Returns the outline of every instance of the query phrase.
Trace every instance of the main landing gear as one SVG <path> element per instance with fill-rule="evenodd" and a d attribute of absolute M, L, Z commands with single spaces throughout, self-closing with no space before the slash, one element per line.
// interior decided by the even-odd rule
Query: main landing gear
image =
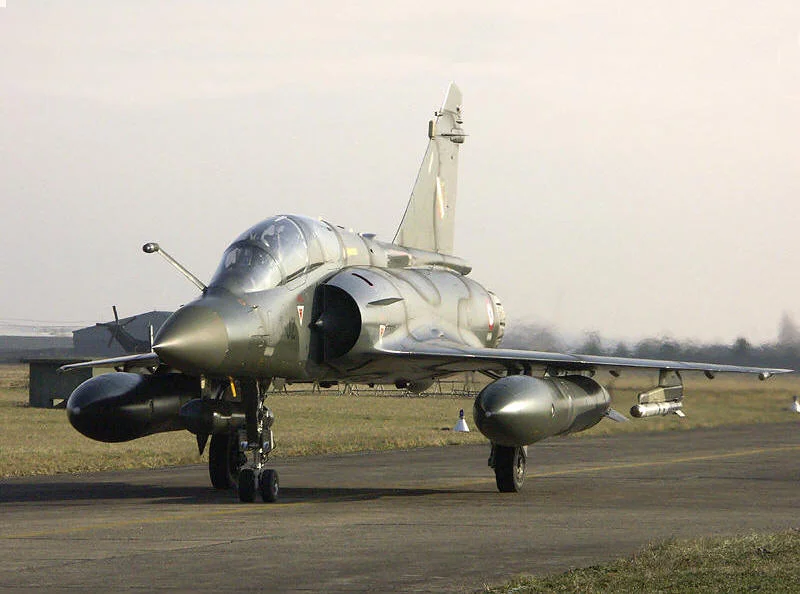
<path fill-rule="evenodd" d="M 489 460 L 489 466 L 493 468 L 495 472 L 497 488 L 501 493 L 519 492 L 524 482 L 527 456 L 527 446 L 515 447 L 503 446 L 493 443 Z"/>
<path fill-rule="evenodd" d="M 224 433 L 215 434 L 211 436 L 209 451 L 209 475 L 214 488 L 222 490 L 234 489 L 238 484 L 240 470 L 246 460 L 239 448 L 239 432 L 235 430 Z"/>
<path fill-rule="evenodd" d="M 255 502 L 257 492 L 264 502 L 276 502 L 279 495 L 279 482 L 277 470 L 263 468 L 274 446 L 273 434 L 271 427 L 274 421 L 274 415 L 264 402 L 269 385 L 269 380 L 243 379 L 237 382 L 241 395 L 244 412 L 244 424 L 237 423 L 229 431 L 212 435 L 209 451 L 209 474 L 213 486 L 218 489 L 236 489 L 241 502 Z"/>

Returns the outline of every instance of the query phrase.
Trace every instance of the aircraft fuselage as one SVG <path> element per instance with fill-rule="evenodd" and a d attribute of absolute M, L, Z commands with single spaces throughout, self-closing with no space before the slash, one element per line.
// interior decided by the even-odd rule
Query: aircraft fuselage
<path fill-rule="evenodd" d="M 502 338 L 506 318 L 498 297 L 465 275 L 471 268 L 459 258 L 377 241 L 373 236 L 354 233 L 321 221 L 295 216 L 281 216 L 268 219 L 245 232 L 227 249 L 217 273 L 202 296 L 173 313 L 156 335 L 154 348 L 162 361 L 180 371 L 215 376 L 279 377 L 294 381 L 395 383 L 402 386 L 431 377 L 427 370 L 376 355 L 380 350 L 400 348 L 414 341 L 425 342 L 438 338 L 473 348 L 497 346 Z"/>

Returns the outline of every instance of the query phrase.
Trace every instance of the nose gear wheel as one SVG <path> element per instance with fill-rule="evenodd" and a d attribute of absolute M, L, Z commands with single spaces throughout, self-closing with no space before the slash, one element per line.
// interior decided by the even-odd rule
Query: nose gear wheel
<path fill-rule="evenodd" d="M 245 429 L 239 432 L 240 439 L 238 449 L 244 459 L 244 464 L 239 473 L 238 491 L 240 502 L 253 502 L 257 491 L 261 496 L 263 501 L 271 503 L 277 501 L 279 492 L 277 471 L 270 469 L 265 469 L 264 465 L 274 447 L 273 433 L 271 429 L 274 419 L 272 411 L 266 406 L 265 401 L 270 381 L 246 379 L 240 381 L 245 412 Z"/>

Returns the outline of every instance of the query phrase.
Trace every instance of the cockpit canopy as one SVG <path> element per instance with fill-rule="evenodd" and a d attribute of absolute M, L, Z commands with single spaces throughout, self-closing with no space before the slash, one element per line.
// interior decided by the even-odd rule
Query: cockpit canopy
<path fill-rule="evenodd" d="M 209 286 L 222 287 L 234 293 L 245 293 L 270 289 L 291 281 L 326 263 L 339 263 L 342 259 L 342 246 L 335 230 L 327 223 L 305 217 L 290 215 L 279 215 L 265 220 L 241 234 L 226 250 Z"/>

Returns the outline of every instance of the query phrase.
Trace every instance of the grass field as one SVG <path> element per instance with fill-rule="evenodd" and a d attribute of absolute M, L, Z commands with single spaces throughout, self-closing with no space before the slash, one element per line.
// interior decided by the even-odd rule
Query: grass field
<path fill-rule="evenodd" d="M 477 431 L 466 434 L 450 432 L 457 419 L 459 409 L 464 408 L 471 425 L 472 397 L 440 395 L 425 397 L 396 397 L 376 395 L 344 395 L 294 391 L 270 396 L 269 404 L 275 413 L 276 457 L 487 442 Z M 22 365 L 0 365 L 0 477 L 131 468 L 146 468 L 199 462 L 194 437 L 187 432 L 161 434 L 122 444 L 106 444 L 87 439 L 72 429 L 63 410 L 28 408 L 28 369 Z M 619 423 L 604 421 L 592 429 L 576 436 L 622 432 L 674 430 L 729 424 L 784 421 L 791 417 L 788 408 L 793 394 L 800 393 L 800 378 L 791 374 L 762 382 L 751 376 L 728 376 L 709 381 L 701 377 L 686 379 L 686 419 L 670 416 Z M 637 392 L 654 385 L 654 374 L 634 373 L 610 382 L 616 408 L 625 414 L 635 401 Z M 602 381 L 614 379 L 607 375 L 596 379 Z"/>
<path fill-rule="evenodd" d="M 562 574 L 540 577 L 521 577 L 499 587 L 488 588 L 484 591 L 494 594 L 559 593 L 654 592 L 688 593 L 701 592 L 740 592 L 793 593 L 800 592 L 800 529 L 768 534 L 754 534 L 730 538 L 707 538 L 683 541 L 676 540 L 647 546 L 632 557 L 618 560 L 611 563 L 573 570 Z"/>

